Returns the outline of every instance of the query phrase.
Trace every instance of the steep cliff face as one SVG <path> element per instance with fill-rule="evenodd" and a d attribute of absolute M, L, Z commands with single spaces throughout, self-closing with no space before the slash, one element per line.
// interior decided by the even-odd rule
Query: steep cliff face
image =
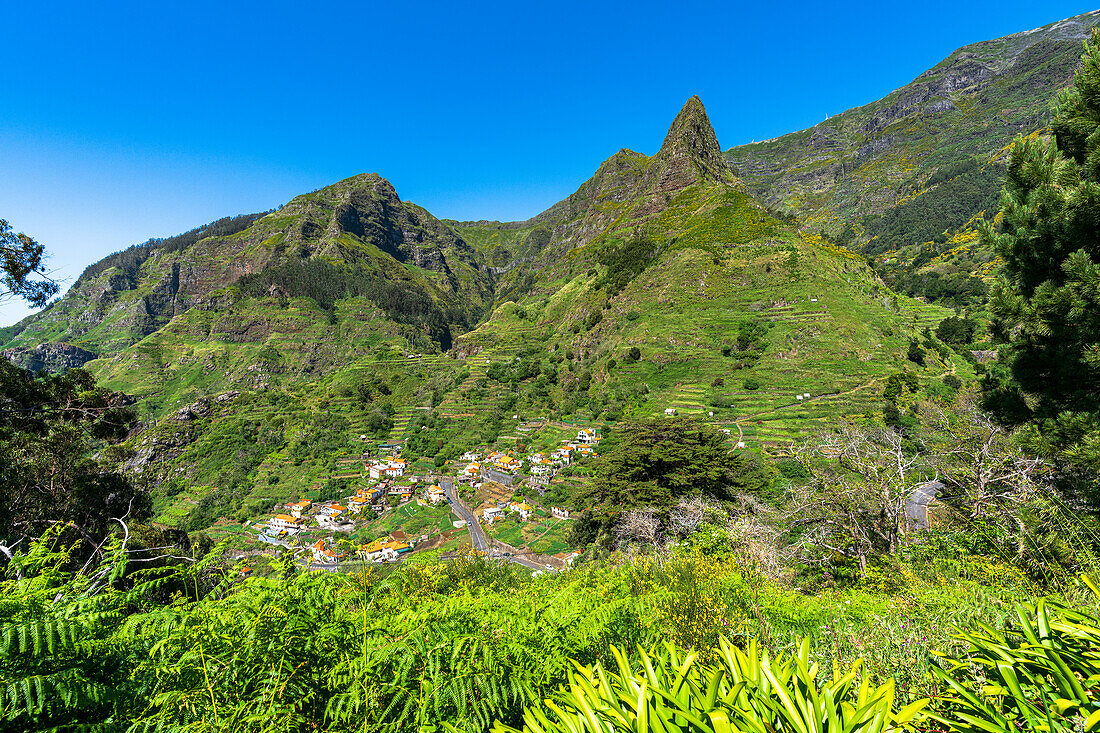
<path fill-rule="evenodd" d="M 718 141 L 702 102 L 698 96 L 693 96 L 686 103 L 673 122 L 658 153 L 653 157 L 641 184 L 641 192 L 651 196 L 677 191 L 696 184 L 718 184 L 733 185 L 737 182 L 732 171 L 722 155 Z"/>
<path fill-rule="evenodd" d="M 575 247 L 582 246 L 610 227 L 625 229 L 642 224 L 667 208 L 674 194 L 694 185 L 736 187 L 739 183 L 723 157 L 714 132 L 701 100 L 694 95 L 676 116 L 658 152 L 650 157 L 624 148 L 604 162 L 593 176 L 572 195 L 531 220 L 534 224 L 552 227 L 552 241 Z"/>
<path fill-rule="evenodd" d="M 927 72 L 878 101 L 838 114 L 812 128 L 766 141 L 731 148 L 724 154 L 750 191 L 772 206 L 798 214 L 807 226 L 836 234 L 868 214 L 879 214 L 910 198 L 936 172 L 973 156 L 991 157 L 1016 137 L 1040 129 L 1048 118 L 1050 103 L 1057 90 L 1070 82 L 1081 53 L 1081 42 L 1100 20 L 1099 10 L 1040 28 L 960 48 Z"/>

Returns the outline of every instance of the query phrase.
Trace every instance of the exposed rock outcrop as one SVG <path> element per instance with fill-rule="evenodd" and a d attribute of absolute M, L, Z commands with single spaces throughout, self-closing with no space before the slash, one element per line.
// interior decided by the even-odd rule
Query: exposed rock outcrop
<path fill-rule="evenodd" d="M 94 352 L 67 343 L 48 342 L 39 344 L 33 348 L 19 347 L 8 349 L 0 352 L 2 356 L 18 366 L 33 371 L 63 372 L 69 369 L 81 367 L 98 356 Z"/>

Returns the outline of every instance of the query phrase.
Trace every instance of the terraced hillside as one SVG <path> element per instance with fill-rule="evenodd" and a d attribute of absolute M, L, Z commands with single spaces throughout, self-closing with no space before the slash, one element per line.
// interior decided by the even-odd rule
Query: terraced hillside
<path fill-rule="evenodd" d="M 1043 134 L 1056 93 L 1073 79 L 1085 39 L 1100 19 L 1098 10 L 1039 28 L 962 47 L 927 72 L 878 101 L 843 112 L 811 128 L 769 140 L 731 148 L 724 154 L 751 191 L 771 208 L 797 220 L 801 229 L 821 234 L 872 259 L 880 275 L 893 290 L 973 312 L 983 307 L 989 281 L 998 264 L 992 251 L 977 237 L 977 221 L 991 219 L 997 210 L 1008 148 L 1017 136 Z"/>
<path fill-rule="evenodd" d="M 839 416 L 879 411 L 885 378 L 902 368 L 909 340 L 925 338 L 923 329 L 951 315 L 951 311 L 895 295 L 884 287 L 861 256 L 775 219 L 747 194 L 734 176 L 701 175 L 663 200 L 661 210 L 641 217 L 630 215 L 644 207 L 632 198 L 639 179 L 627 179 L 612 188 L 623 217 L 601 216 L 603 195 L 590 196 L 596 211 L 577 206 L 585 240 L 531 274 L 532 287 L 520 297 L 499 304 L 485 323 L 457 340 L 457 349 L 490 362 L 476 400 L 488 399 L 495 389 L 513 396 L 509 403 L 518 418 L 578 414 L 604 419 L 661 414 L 667 409 L 702 415 L 756 445 L 778 446 L 826 427 Z M 950 356 L 947 363 L 927 364 L 926 380 L 968 366 Z M 717 144 L 708 125 L 690 127 L 713 142 L 687 142 L 685 149 L 708 150 Z M 618 165 L 613 157 L 581 191 L 601 188 L 606 172 Z M 637 198 L 651 201 L 643 187 Z M 632 157 L 642 169 L 651 163 Z M 560 247 L 552 237 L 546 250 Z M 681 134 L 676 123 L 668 135 Z"/>
<path fill-rule="evenodd" d="M 221 518 L 238 523 L 287 499 L 339 495 L 362 478 L 363 457 L 394 446 L 424 467 L 439 466 L 478 444 L 526 445 L 538 425 L 595 424 L 675 410 L 700 415 L 730 430 L 731 441 L 774 450 L 827 425 L 838 416 L 879 411 L 883 382 L 903 367 L 906 346 L 949 311 L 893 295 L 858 255 L 772 217 L 727 166 L 701 101 L 692 97 L 677 116 L 655 156 L 620 150 L 571 196 L 526 223 L 443 222 L 400 198 L 378 175 L 358 176 L 297 199 L 229 236 L 204 238 L 179 251 L 150 250 L 120 281 L 120 267 L 95 268 L 56 307 L 23 322 L 6 345 L 16 360 L 42 345 L 85 350 L 88 368 L 107 386 L 137 396 L 144 427 L 129 440 L 129 469 L 153 488 L 160 522 L 198 530 Z M 919 371 L 929 385 L 943 372 L 967 369 L 948 354 L 944 363 L 931 358 Z M 143 307 L 155 317 L 134 331 L 130 314 Z"/>

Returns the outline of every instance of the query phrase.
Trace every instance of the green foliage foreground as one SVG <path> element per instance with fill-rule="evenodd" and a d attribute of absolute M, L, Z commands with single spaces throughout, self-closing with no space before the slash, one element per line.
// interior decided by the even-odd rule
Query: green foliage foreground
<path fill-rule="evenodd" d="M 929 702 L 921 699 L 900 710 L 895 710 L 893 679 L 876 688 L 869 687 L 856 662 L 846 673 L 834 672 L 832 679 L 819 681 L 819 666 L 810 661 L 809 641 L 803 640 L 796 656 L 772 658 L 753 641 L 744 652 L 722 637 L 718 662 L 713 665 L 698 664 L 698 654 L 684 653 L 669 644 L 655 657 L 643 650 L 639 651 L 640 668 L 637 672 L 622 651 L 613 648 L 618 671 L 581 667 L 570 675 L 569 685 L 560 689 L 554 701 L 546 701 L 546 710 L 534 708 L 525 715 L 524 732 L 619 731 L 645 732 L 686 731 L 769 733 L 776 730 L 881 733 L 910 722 Z M 520 733 L 514 729 L 498 725 L 498 733 Z"/>
<path fill-rule="evenodd" d="M 1097 726 L 1100 619 L 1051 601 L 1016 606 L 1020 592 L 969 572 L 899 595 L 846 591 L 809 598 L 739 566 L 733 558 L 706 556 L 686 548 L 662 561 L 636 560 L 580 568 L 554 577 L 530 577 L 521 569 L 473 557 L 442 565 L 434 558 L 408 560 L 388 575 L 305 573 L 289 557 L 273 560 L 270 575 L 249 578 L 219 569 L 218 555 L 176 569 L 134 570 L 119 540 L 102 549 L 98 564 L 72 567 L 67 553 L 53 552 L 50 536 L 14 556 L 0 582 L 0 729 L 22 731 L 90 729 L 140 731 L 330 731 L 499 730 L 555 731 L 666 730 L 745 731 L 886 731 L 904 727 L 994 731 L 1027 728 L 1090 730 Z M 951 619 L 970 630 L 948 637 Z M 941 662 L 929 662 L 936 647 L 946 654 Z"/>

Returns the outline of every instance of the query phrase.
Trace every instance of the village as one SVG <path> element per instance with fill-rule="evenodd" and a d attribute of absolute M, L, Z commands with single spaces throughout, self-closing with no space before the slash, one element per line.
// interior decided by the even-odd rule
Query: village
<path fill-rule="evenodd" d="M 362 483 L 351 493 L 336 499 L 316 500 L 303 497 L 276 507 L 274 515 L 253 523 L 259 541 L 293 550 L 306 566 L 330 571 L 353 564 L 395 563 L 419 549 L 444 549 L 467 544 L 472 552 L 513 558 L 532 569 L 562 569 L 577 554 L 552 542 L 548 547 L 559 551 L 538 561 L 528 558 L 537 554 L 522 545 L 523 534 L 511 525 L 505 533 L 503 525 L 547 520 L 559 523 L 571 519 L 569 507 L 553 505 L 544 498 L 553 479 L 566 467 L 596 456 L 601 437 L 596 429 L 581 428 L 573 439 L 562 440 L 556 448 L 519 455 L 513 450 L 496 450 L 486 447 L 464 453 L 446 464 L 441 471 L 418 476 L 394 446 L 386 446 L 388 455 L 362 456 Z M 430 526 L 407 521 L 417 532 L 394 528 L 380 536 L 363 537 L 390 518 L 396 521 L 419 513 L 439 521 Z"/>

